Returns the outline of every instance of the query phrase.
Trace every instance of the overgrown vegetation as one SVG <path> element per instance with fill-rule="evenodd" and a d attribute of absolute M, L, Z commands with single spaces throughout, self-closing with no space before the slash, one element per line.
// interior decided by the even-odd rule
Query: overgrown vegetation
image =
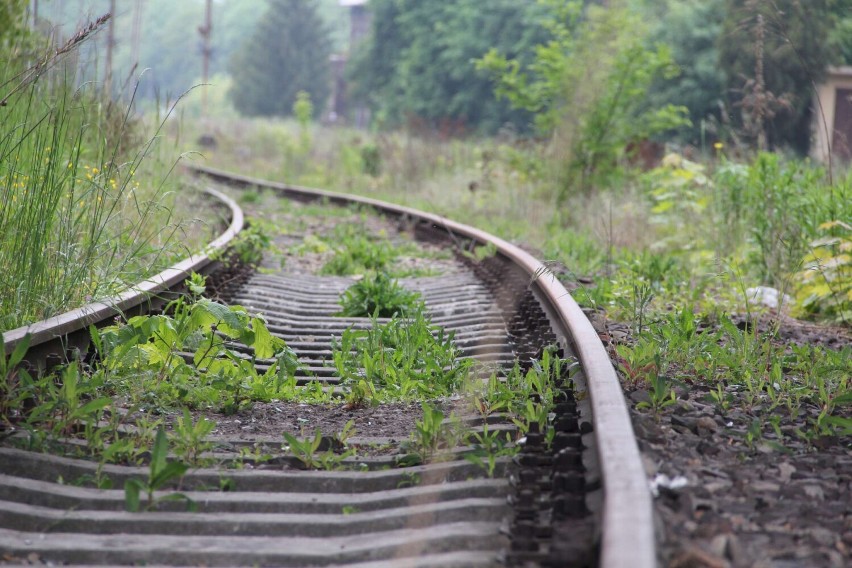
<path fill-rule="evenodd" d="M 565 170 L 555 172 L 565 194 L 581 189 L 586 190 L 609 182 L 606 178 L 616 172 L 631 142 L 647 139 L 685 123 L 686 108 L 668 104 L 658 107 L 648 107 L 644 102 L 644 95 L 654 80 L 660 77 L 670 77 L 677 72 L 668 49 L 661 45 L 651 49 L 646 45 L 641 18 L 617 2 L 610 6 L 584 6 L 584 2 L 550 2 L 551 16 L 544 23 L 552 39 L 535 47 L 535 59 L 525 69 L 519 60 L 509 60 L 494 49 L 477 62 L 477 67 L 488 71 L 495 78 L 497 95 L 508 99 L 513 106 L 533 112 L 540 133 L 551 138 L 550 149 L 557 168 Z"/>
<path fill-rule="evenodd" d="M 422 303 L 419 299 L 419 294 L 405 289 L 385 272 L 378 272 L 368 274 L 347 289 L 344 293 L 340 301 L 342 308 L 338 315 L 346 317 L 392 317 L 398 314 L 403 316 L 417 309 Z"/>
<path fill-rule="evenodd" d="M 453 337 L 442 328 L 431 324 L 423 309 L 415 307 L 403 317 L 395 317 L 383 325 L 374 319 L 369 329 L 361 330 L 350 328 L 344 332 L 339 342 L 333 346 L 333 359 L 337 373 L 348 393 L 347 398 L 350 403 L 359 405 L 376 403 L 386 400 L 416 400 L 436 398 L 453 394 L 466 381 L 471 362 L 460 358 L 458 349 L 453 342 Z"/>
<path fill-rule="evenodd" d="M 201 297 L 204 290 L 203 280 L 195 275 L 190 284 L 190 290 L 194 297 L 189 300 L 182 296 L 170 303 L 163 314 L 130 318 L 127 323 L 105 328 L 92 335 L 100 357 L 104 384 L 136 404 L 157 408 L 185 405 L 193 408 L 211 406 L 232 414 L 251 401 L 271 399 L 293 375 L 298 365 L 295 354 L 282 341 L 271 334 L 260 316 L 250 314 L 240 306 L 226 306 Z M 271 360 L 266 373 L 259 374 L 255 366 L 256 360 Z M 249 353 L 244 355 L 236 349 L 237 344 L 249 349 Z"/>
<path fill-rule="evenodd" d="M 250 111 L 297 116 L 294 122 L 241 122 L 207 154 L 219 165 L 297 183 L 361 192 L 426 208 L 542 248 L 557 275 L 576 287 L 573 296 L 600 317 L 629 323 L 631 337 L 617 347 L 618 366 L 627 387 L 647 390 L 641 409 L 660 415 L 676 403 L 676 388 L 700 387 L 724 415 L 736 405 L 752 419 L 748 445 L 770 429 L 809 441 L 850 433 L 850 350 L 784 344 L 777 332 L 788 313 L 849 328 L 852 301 L 850 176 L 797 159 L 755 149 L 801 147 L 805 99 L 823 64 L 826 45 L 848 45 L 848 2 L 821 3 L 807 18 L 781 19 L 775 2 L 610 2 L 609 9 L 571 0 L 546 0 L 527 13 L 511 2 L 484 16 L 472 2 L 444 3 L 435 11 L 411 3 L 377 2 L 376 30 L 413 32 L 378 52 L 375 44 L 365 50 L 383 95 L 371 101 L 379 123 L 409 125 L 405 132 L 331 131 L 308 120 L 324 107 L 322 94 L 296 94 L 276 108 Z M 186 471 L 162 461 L 168 445 L 186 467 L 204 464 L 210 423 L 186 414 L 166 437 L 153 410 L 212 409 L 233 413 L 257 400 L 344 401 L 352 405 L 443 397 L 466 387 L 477 413 L 508 412 L 521 434 L 549 430 L 565 365 L 549 352 L 530 369 L 476 383 L 451 342 L 395 284 L 398 249 L 345 224 L 333 241 L 307 236 L 301 248 L 335 251 L 323 273 L 366 275 L 344 298 L 346 316 L 375 318 L 371 330 L 347 330 L 333 354 L 345 386 L 337 393 L 317 379 L 297 388 L 295 355 L 271 335 L 260 317 L 201 298 L 202 281 L 191 281 L 192 298 L 176 300 L 165 314 L 139 318 L 92 333 L 102 358 L 95 370 L 73 361 L 53 376 L 34 377 L 18 366 L 21 347 L 3 364 L 2 421 L 25 430 L 30 447 L 57 446 L 73 433 L 88 440 L 85 452 L 107 463 L 143 463 L 152 447 L 150 478 L 128 485 L 127 508 L 142 509 L 142 498 Z M 136 131 L 131 113 L 98 114 L 98 96 L 31 83 L 4 109 L 0 156 L 3 196 L 0 278 L 3 306 L 36 305 L 32 312 L 4 315 L 3 327 L 55 312 L 73 293 L 84 299 L 109 293 L 139 275 L 132 267 L 166 257 L 157 236 L 163 223 L 144 223 L 161 209 L 155 196 L 140 197 L 138 159 L 147 155 L 126 142 Z M 466 433 L 431 400 L 409 441 L 410 463 L 436 458 L 458 442 L 475 446 L 471 460 L 492 475 L 500 458 L 514 451 L 512 434 L 487 427 Z M 338 468 L 346 452 L 323 449 L 328 439 L 285 437 L 292 454 L 307 468 Z M 494 131 L 507 119 L 535 122 L 542 139 L 524 139 L 526 122 L 502 128 L 495 139 L 463 140 L 452 137 L 473 125 Z M 521 11 L 517 41 L 509 49 L 466 34 L 499 28 Z M 472 57 L 495 79 L 498 92 L 524 112 L 511 113 L 504 102 L 478 105 L 485 75 L 475 75 Z M 755 304 L 749 288 L 775 287 L 782 304 L 774 309 Z M 431 66 L 442 57 L 455 63 L 448 82 L 431 81 Z M 261 230 L 245 240 L 250 262 L 257 261 L 268 236 Z M 652 139 L 692 142 L 659 159 Z M 4 280 L 14 264 L 33 275 L 33 292 L 20 288 L 21 278 Z M 68 240 L 31 251 L 57 228 Z M 455 5 L 462 10 L 449 26 L 436 26 L 435 17 L 446 20 Z M 641 25 L 655 13 L 668 34 Z M 138 253 L 128 261 L 114 253 L 128 247 Z M 109 214 L 132 208 L 132 222 Z M 461 90 L 468 76 L 477 78 L 477 89 Z M 76 281 L 67 277 L 83 266 L 89 271 Z M 169 132 L 185 137 L 188 131 L 169 124 Z M 759 328 L 762 314 L 776 320 Z M 35 238 L 18 237 L 21 226 Z"/>
<path fill-rule="evenodd" d="M 360 223 L 345 223 L 334 226 L 333 243 L 326 243 L 321 239 L 315 238 L 314 242 L 304 244 L 313 247 L 317 253 L 329 249 L 335 252 L 320 270 L 320 274 L 341 276 L 362 275 L 373 273 L 383 273 L 389 277 L 401 277 L 424 274 L 422 272 L 399 267 L 395 264 L 399 257 L 417 252 L 417 247 L 412 243 L 396 245 L 389 241 L 386 235 L 370 235 Z"/>
<path fill-rule="evenodd" d="M 808 377 L 782 372 L 809 408 L 829 408 L 827 416 L 842 416 L 845 386 L 837 378 L 849 373 L 848 353 L 829 349 L 795 350 L 779 339 L 777 322 L 767 328 L 776 333 L 741 341 L 724 322 L 745 319 L 805 317 L 848 328 L 850 323 L 849 228 L 852 178 L 835 164 L 834 170 L 786 155 L 755 151 L 761 147 L 797 146 L 794 139 L 773 124 L 800 113 L 806 81 L 799 76 L 789 109 L 760 107 L 785 98 L 782 67 L 766 68 L 781 51 L 766 52 L 774 44 L 797 50 L 796 36 L 810 34 L 806 52 L 786 58 L 784 65 L 816 68 L 826 41 L 841 43 L 844 15 L 839 3 L 826 4 L 825 34 L 807 32 L 815 21 L 783 19 L 770 3 L 746 2 L 733 12 L 719 3 L 659 3 L 613 2 L 607 10 L 566 0 L 543 2 L 550 40 L 516 58 L 489 52 L 479 63 L 493 74 L 499 91 L 535 115 L 546 140 L 524 140 L 506 131 L 494 139 L 461 141 L 421 128 L 374 135 L 337 129 L 333 140 L 320 128 L 314 131 L 309 167 L 289 178 L 294 168 L 259 149 L 251 153 L 251 169 L 299 183 L 356 191 L 443 213 L 511 239 L 521 239 L 541 247 L 554 272 L 576 286 L 573 297 L 605 318 L 629 323 L 636 342 L 621 346 L 626 382 L 649 389 L 651 410 L 662 411 L 671 401 L 673 369 L 683 384 L 693 381 L 722 390 L 748 388 L 740 367 L 771 397 L 768 375 L 779 358 L 788 370 L 814 357 L 840 404 L 820 402 L 819 385 Z M 736 343 L 751 346 L 732 366 L 692 369 L 690 361 L 703 360 L 702 349 L 726 350 Z M 729 47 L 739 52 L 736 77 L 731 63 L 721 74 L 715 71 L 720 51 L 719 33 L 747 14 Z M 655 345 L 673 324 L 671 313 L 718 333 Z M 756 24 L 758 13 L 765 19 L 763 90 L 758 93 L 758 35 L 745 33 Z M 296 138 L 294 125 L 281 124 L 276 132 L 271 125 L 248 126 L 264 140 Z M 811 422 L 805 437 L 844 429 L 836 420 Z M 755 299 L 758 287 L 773 287 L 781 304 L 773 309 Z M 379 173 L 362 161 L 364 147 L 378 152 Z M 696 145 L 664 148 L 648 138 L 686 140 Z M 657 15 L 660 26 L 618 25 Z M 747 88 L 723 93 L 725 82 L 743 81 Z M 691 124 L 686 124 L 684 110 L 668 106 L 685 104 Z M 673 63 L 689 61 L 678 76 Z"/>
<path fill-rule="evenodd" d="M 175 162 L 163 164 L 154 138 L 141 143 L 143 126 L 130 106 L 120 107 L 89 86 L 74 90 L 74 74 L 64 63 L 102 24 L 101 20 L 81 30 L 64 45 L 49 48 L 36 41 L 13 44 L 0 53 L 8 62 L 0 76 L 0 197 L 0 291 L 0 330 L 7 330 L 116 293 L 180 255 L 185 256 L 191 243 L 180 242 L 190 228 L 183 213 L 172 214 L 178 200 L 167 192 L 166 179 Z M 23 45 L 33 49 L 28 55 L 13 55 Z"/>

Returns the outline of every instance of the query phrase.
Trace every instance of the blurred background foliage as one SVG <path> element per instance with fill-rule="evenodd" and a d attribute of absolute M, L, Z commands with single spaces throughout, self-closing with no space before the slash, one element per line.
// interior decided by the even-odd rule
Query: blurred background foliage
<path fill-rule="evenodd" d="M 294 3 L 277 0 L 215 0 L 213 6 L 213 34 L 210 72 L 219 88 L 230 91 L 237 110 L 246 114 L 292 114 L 292 95 L 302 89 L 310 94 L 318 113 L 327 112 L 327 91 L 307 83 L 330 82 L 321 57 L 333 52 L 347 59 L 347 97 L 370 110 L 371 124 L 378 129 L 405 127 L 448 134 L 534 133 L 533 111 L 493 95 L 495 77 L 474 64 L 492 50 L 525 70 L 556 43 L 566 61 L 571 61 L 571 45 L 599 54 L 580 62 L 575 53 L 572 65 L 592 69 L 606 59 L 608 46 L 564 42 L 547 23 L 553 14 L 580 9 L 572 28 L 579 30 L 598 6 L 623 13 L 622 39 L 640 37 L 648 53 L 666 45 L 677 71 L 654 77 L 641 102 L 652 110 L 671 104 L 685 107 L 689 118 L 655 137 L 700 147 L 735 134 L 748 143 L 758 139 L 754 116 L 765 116 L 766 147 L 808 152 L 811 93 L 829 65 L 852 64 L 852 0 L 542 0 L 491 0 L 486 11 L 478 0 L 368 0 L 372 24 L 366 40 L 351 46 L 349 11 L 336 0 L 306 0 Z M 203 22 L 205 1 L 144 0 L 118 2 L 115 18 L 114 89 L 118 90 L 147 69 L 138 94 L 139 100 L 171 101 L 201 81 L 201 39 L 196 31 Z M 39 27 L 60 38 L 69 36 L 83 22 L 109 10 L 109 0 L 39 0 Z M 81 80 L 103 80 L 103 44 L 104 34 L 80 50 Z M 28 28 L 22 14 L 32 2 L 8 0 L 0 11 L 2 36 L 18 36 Z M 288 53 L 283 41 L 296 42 L 314 61 Z M 257 70 L 276 69 L 278 83 L 270 86 Z M 763 84 L 756 82 L 757 52 L 762 58 Z M 271 100 L 279 92 L 289 93 L 281 103 Z M 303 61 L 282 67 L 275 62 L 295 59 Z M 317 71 L 309 74 L 295 71 L 300 65 Z M 309 11 L 322 20 L 321 26 L 306 16 Z M 559 105 L 566 101 L 551 100 L 548 104 Z"/>

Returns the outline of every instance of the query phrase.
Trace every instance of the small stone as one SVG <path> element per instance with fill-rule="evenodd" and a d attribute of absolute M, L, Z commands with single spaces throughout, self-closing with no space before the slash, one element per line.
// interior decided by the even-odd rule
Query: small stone
<path fill-rule="evenodd" d="M 726 555 L 726 551 L 728 542 L 728 535 L 724 534 L 720 534 L 715 536 L 711 541 L 709 546 L 710 552 L 719 557 L 723 557 Z"/>
<path fill-rule="evenodd" d="M 712 499 L 699 498 L 691 494 L 687 493 L 684 497 L 683 502 L 684 509 L 695 517 L 700 517 L 707 511 L 717 512 L 717 502 Z M 703 513 L 696 514 L 700 511 Z"/>
<path fill-rule="evenodd" d="M 733 534 L 731 534 L 728 539 L 725 554 L 728 559 L 730 559 L 734 566 L 751 566 L 750 558 L 748 558 L 744 547 L 737 536 Z"/>
<path fill-rule="evenodd" d="M 669 568 L 694 568 L 698 567 L 705 568 L 727 568 L 728 562 L 724 559 L 705 551 L 694 545 L 688 549 L 682 551 L 673 557 L 669 564 Z"/>
<path fill-rule="evenodd" d="M 713 443 L 703 440 L 698 443 L 696 447 L 696 451 L 700 454 L 710 456 L 714 456 L 720 452 L 718 444 Z"/>
<path fill-rule="evenodd" d="M 651 401 L 649 395 L 647 391 L 643 389 L 638 390 L 634 391 L 629 394 L 629 397 L 634 403 L 647 402 Z"/>
<path fill-rule="evenodd" d="M 650 478 L 656 475 L 658 471 L 658 467 L 656 461 L 650 456 L 646 454 L 641 454 L 642 462 L 646 473 Z"/>
<path fill-rule="evenodd" d="M 796 470 L 796 468 L 788 462 L 783 462 L 778 465 L 779 475 L 779 480 L 783 483 L 789 483 L 792 475 Z"/>
<path fill-rule="evenodd" d="M 825 498 L 823 490 L 820 486 L 816 485 L 806 485 L 802 487 L 805 494 L 809 497 L 816 500 L 820 501 L 824 501 Z"/>
<path fill-rule="evenodd" d="M 718 427 L 717 423 L 711 417 L 707 416 L 703 416 L 697 419 L 696 425 L 699 435 L 707 435 L 717 431 Z"/>
<path fill-rule="evenodd" d="M 834 545 L 836 539 L 834 532 L 827 529 L 821 528 L 814 528 L 809 531 L 811 536 L 817 541 L 820 545 L 829 547 Z"/>
<path fill-rule="evenodd" d="M 707 491 L 714 493 L 721 491 L 726 491 L 732 487 L 732 483 L 728 481 L 724 480 L 719 480 L 706 483 L 704 486 Z"/>
<path fill-rule="evenodd" d="M 671 424 L 675 429 L 689 431 L 695 434 L 698 434 L 697 421 L 693 419 L 675 415 L 671 415 Z"/>
<path fill-rule="evenodd" d="M 758 496 L 755 500 L 755 510 L 760 511 L 768 508 L 776 501 L 773 499 L 768 499 L 762 496 Z"/>
<path fill-rule="evenodd" d="M 780 489 L 780 485 L 776 483 L 767 481 L 755 481 L 750 484 L 750 488 L 756 491 L 763 491 L 778 492 Z"/>

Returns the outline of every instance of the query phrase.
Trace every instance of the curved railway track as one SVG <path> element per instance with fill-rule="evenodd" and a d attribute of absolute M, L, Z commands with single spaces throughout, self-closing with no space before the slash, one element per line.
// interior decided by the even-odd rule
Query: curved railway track
<path fill-rule="evenodd" d="M 58 484 L 57 479 L 72 480 L 94 475 L 99 466 L 92 462 L 0 446 L 0 561 L 29 560 L 73 564 L 242 565 L 316 566 L 325 565 L 415 566 L 559 566 L 650 567 L 656 565 L 650 495 L 621 390 L 607 354 L 586 317 L 559 282 L 549 277 L 543 265 L 521 249 L 476 229 L 434 215 L 365 198 L 260 181 L 203 167 L 192 171 L 218 184 L 269 188 L 283 199 L 363 205 L 408 228 L 419 240 L 464 248 L 491 243 L 497 254 L 444 276 L 401 279 L 402 286 L 421 293 L 433 323 L 453 333 L 460 355 L 504 370 L 537 357 L 546 346 L 557 343 L 565 359 L 579 362 L 579 371 L 560 386 L 564 395 L 550 426 L 557 431 L 551 448 L 542 442 L 542 435 L 531 431 L 514 461 L 498 460 L 494 479 L 461 457 L 461 447 L 448 460 L 395 469 L 393 457 L 377 455 L 350 465 L 362 471 L 297 471 L 286 468 L 288 457 L 279 455 L 263 468 L 240 470 L 198 469 L 185 475 L 181 489 L 200 506 L 198 513 L 172 512 L 124 513 L 124 492 Z M 266 317 L 271 332 L 284 339 L 300 358 L 300 384 L 315 379 L 333 388 L 339 379 L 329 364 L 331 341 L 349 327 L 370 325 L 367 319 L 334 317 L 339 296 L 353 280 L 282 271 L 251 274 L 228 286 L 226 298 Z M 98 303 L 4 334 L 7 354 L 29 333 L 31 365 L 42 367 L 66 356 L 70 349 L 88 350 L 88 325 L 112 321 L 116 316 L 153 311 L 178 292 L 190 271 L 215 274 L 219 263 L 199 254 L 133 288 L 112 302 Z M 218 457 L 238 456 L 243 448 L 262 447 L 274 452 L 281 439 L 246 435 L 216 438 Z M 212 188 L 208 192 L 231 210 L 229 227 L 207 250 L 223 250 L 244 225 L 239 206 Z M 129 478 L 145 476 L 148 468 L 107 465 L 100 470 L 119 488 Z M 473 428 L 483 426 L 481 417 L 461 416 Z M 225 475 L 231 492 L 203 490 L 220 486 Z M 367 437 L 356 441 L 376 445 L 384 441 Z M 492 428 L 509 427 L 495 419 Z"/>

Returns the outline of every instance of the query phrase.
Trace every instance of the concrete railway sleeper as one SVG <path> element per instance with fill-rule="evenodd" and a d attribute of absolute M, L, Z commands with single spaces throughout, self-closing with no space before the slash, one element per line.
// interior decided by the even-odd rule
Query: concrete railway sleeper
<path fill-rule="evenodd" d="M 335 566 L 564 566 L 649 567 L 656 564 L 650 497 L 620 387 L 602 345 L 579 307 L 536 259 L 516 247 L 473 228 L 425 213 L 364 198 L 261 181 L 196 167 L 190 172 L 219 186 L 263 188 L 280 200 L 362 207 L 424 243 L 458 251 L 487 245 L 494 253 L 477 260 L 473 255 L 457 254 L 448 273 L 403 276 L 395 280 L 402 290 L 417 293 L 425 316 L 405 315 L 403 324 L 424 316 L 436 341 L 450 339 L 454 361 L 463 361 L 456 393 L 421 405 L 417 396 L 379 403 L 373 386 L 363 384 L 370 373 L 351 366 L 396 355 L 389 342 L 399 317 L 339 317 L 340 299 L 358 278 L 323 275 L 298 266 L 254 271 L 222 262 L 225 254 L 243 227 L 243 213 L 233 200 L 213 188 L 207 191 L 231 211 L 231 225 L 207 250 L 137 286 L 114 301 L 95 304 L 4 334 L 6 355 L 28 340 L 26 364 L 34 374 L 81 352 L 86 365 L 99 365 L 88 329 L 138 314 L 155 313 L 181 294 L 191 273 L 205 274 L 219 301 L 261 316 L 271 334 L 285 342 L 295 360 L 286 374 L 280 359 L 256 356 L 255 348 L 212 327 L 211 341 L 230 349 L 230 363 L 256 369 L 240 388 L 254 388 L 272 374 L 322 401 L 365 387 L 364 397 L 330 404 L 271 399 L 249 405 L 240 399 L 214 428 L 205 422 L 210 413 L 197 405 L 182 415 L 160 408 L 148 421 L 132 419 L 137 410 L 104 401 L 92 420 L 62 431 L 34 451 L 33 433 L 8 420 L 0 434 L 0 563 Z M 156 437 L 149 449 L 126 459 L 89 459 L 79 430 L 107 432 L 102 452 Z M 208 371 L 213 363 L 185 348 L 172 355 Z M 374 352 L 361 353 L 358 341 L 375 332 L 379 340 Z M 517 386 L 525 400 L 500 399 L 501 385 Z M 428 371 L 456 372 L 452 360 Z M 263 334 L 252 324 L 251 338 Z"/>

